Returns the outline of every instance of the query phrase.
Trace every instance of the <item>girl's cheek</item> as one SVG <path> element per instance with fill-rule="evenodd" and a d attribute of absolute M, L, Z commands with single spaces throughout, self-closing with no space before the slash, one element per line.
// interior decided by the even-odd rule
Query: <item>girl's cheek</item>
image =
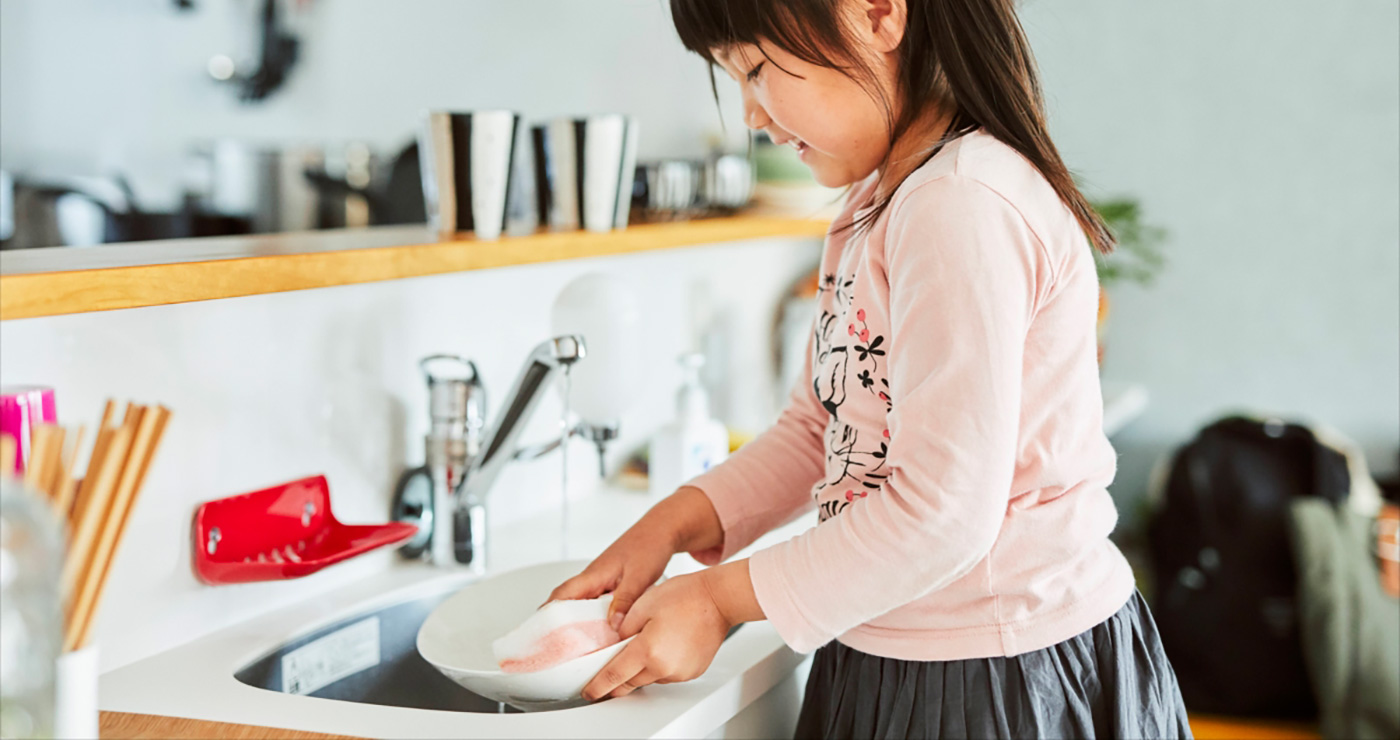
<path fill-rule="evenodd" d="M 772 120 L 782 131 L 807 143 L 813 143 L 821 138 L 821 115 L 814 115 L 811 107 L 798 100 L 784 97 L 773 100 L 767 109 Z"/>
<path fill-rule="evenodd" d="M 807 143 L 820 151 L 835 155 L 848 151 L 853 138 L 850 113 L 853 109 L 850 101 L 837 96 L 816 94 L 811 96 L 804 106 L 806 113 L 805 120 L 807 132 L 803 139 Z"/>
<path fill-rule="evenodd" d="M 759 92 L 762 97 L 763 103 L 773 121 L 782 129 L 805 140 L 803 129 L 809 129 L 813 126 L 809 113 L 815 109 L 815 103 L 808 92 L 802 89 L 800 81 L 788 80 L 767 82 Z"/>

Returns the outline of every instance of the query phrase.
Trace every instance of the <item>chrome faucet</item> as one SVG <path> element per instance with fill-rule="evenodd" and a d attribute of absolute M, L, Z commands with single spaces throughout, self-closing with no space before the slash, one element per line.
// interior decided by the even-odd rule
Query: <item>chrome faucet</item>
<path fill-rule="evenodd" d="M 494 424 L 482 437 L 479 432 L 484 424 L 484 393 L 472 363 L 462 360 L 473 369 L 470 381 L 450 381 L 464 384 L 453 388 L 452 397 L 462 399 L 451 407 L 461 411 L 449 424 L 442 424 L 435 412 L 439 405 L 433 392 L 435 379 L 429 374 L 430 402 L 434 409 L 434 431 L 427 439 L 428 465 L 406 471 L 396 491 L 391 518 L 416 524 L 421 532 L 400 550 L 406 557 L 417 557 L 427 553 L 433 562 L 445 567 L 467 567 L 478 573 L 485 572 L 488 533 L 486 499 L 493 483 L 509 460 L 537 457 L 557 447 L 559 442 L 518 450 L 517 439 L 546 389 L 550 387 L 558 372 L 587 356 L 583 336 L 564 334 L 541 343 L 531 351 L 506 398 Z M 452 454 L 444 454 L 441 439 L 471 440 L 451 447 Z M 450 433 L 438 434 L 445 427 Z"/>

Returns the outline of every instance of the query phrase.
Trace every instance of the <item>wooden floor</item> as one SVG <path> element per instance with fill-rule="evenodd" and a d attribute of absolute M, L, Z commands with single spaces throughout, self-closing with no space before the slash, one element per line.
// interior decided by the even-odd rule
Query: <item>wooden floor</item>
<path fill-rule="evenodd" d="M 1321 736 L 1316 724 L 1248 719 L 1191 714 L 1189 718 L 1193 734 L 1199 740 L 1320 740 Z"/>

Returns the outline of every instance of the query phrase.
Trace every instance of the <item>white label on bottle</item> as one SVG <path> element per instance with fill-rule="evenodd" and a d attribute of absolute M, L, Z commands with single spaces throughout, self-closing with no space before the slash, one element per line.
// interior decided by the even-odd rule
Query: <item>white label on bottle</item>
<path fill-rule="evenodd" d="M 377 616 L 362 620 L 289 652 L 282 657 L 282 689 L 285 693 L 303 695 L 310 694 L 345 677 L 379 664 L 380 660 L 379 620 Z"/>

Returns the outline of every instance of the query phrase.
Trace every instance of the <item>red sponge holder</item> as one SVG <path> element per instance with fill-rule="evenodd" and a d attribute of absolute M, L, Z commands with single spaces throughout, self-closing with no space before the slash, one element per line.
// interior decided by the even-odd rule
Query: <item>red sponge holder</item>
<path fill-rule="evenodd" d="M 298 578 L 377 548 L 406 541 L 418 531 L 416 525 L 398 522 L 376 525 L 349 525 L 341 523 L 332 512 L 328 483 L 322 474 L 247 493 L 204 503 L 196 510 L 193 529 L 194 572 L 206 584 L 225 584 Z"/>

